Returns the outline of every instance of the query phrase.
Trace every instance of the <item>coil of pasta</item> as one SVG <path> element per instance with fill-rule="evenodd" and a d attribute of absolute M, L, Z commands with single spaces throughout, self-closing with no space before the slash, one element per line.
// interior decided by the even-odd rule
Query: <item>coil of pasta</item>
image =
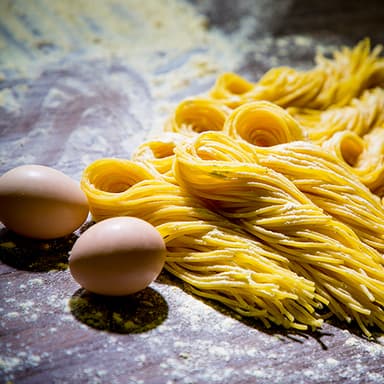
<path fill-rule="evenodd" d="M 255 84 L 246 80 L 246 79 L 235 73 L 227 72 L 218 77 L 215 84 L 211 89 L 209 93 L 209 97 L 215 100 L 218 100 L 225 105 L 231 108 L 234 108 L 252 100 L 253 99 L 251 93 L 255 88 Z"/>
<path fill-rule="evenodd" d="M 264 101 L 255 101 L 243 105 L 235 109 L 227 118 L 223 130 L 230 136 L 236 138 L 241 138 L 250 143 L 260 146 L 267 147 L 282 143 L 304 139 L 304 134 L 301 128 L 295 119 L 286 111 L 274 104 Z"/>
<path fill-rule="evenodd" d="M 172 183 L 176 183 L 172 169 L 174 160 L 174 149 L 177 143 L 185 140 L 184 136 L 180 134 L 171 132 L 165 132 L 161 137 L 157 137 L 147 141 L 138 146 L 131 156 L 133 161 L 142 163 L 146 167 L 152 169 L 155 173 L 159 173 L 163 178 L 165 180 Z"/>
<path fill-rule="evenodd" d="M 129 161 L 113 159 L 101 159 L 93 163 L 85 170 L 81 184 L 89 200 L 92 214 L 95 220 L 101 220 L 108 217 L 125 215 L 139 217 L 155 225 L 165 240 L 167 247 L 166 268 L 180 278 L 191 285 L 195 293 L 221 302 L 243 315 L 259 318 L 269 327 L 271 322 L 288 328 L 305 329 L 309 326 L 315 328 L 321 326 L 321 321 L 315 313 L 315 308 L 328 301 L 315 293 L 314 283 L 290 271 L 288 260 L 270 249 L 265 245 L 250 238 L 243 229 L 206 208 L 197 200 L 175 185 L 156 177 L 145 166 Z"/>
<path fill-rule="evenodd" d="M 347 131 L 339 132 L 323 143 L 322 147 L 337 157 L 339 161 L 347 166 L 350 172 L 358 177 L 361 182 L 365 185 L 376 195 L 380 197 L 384 197 L 384 127 L 376 127 L 362 138 L 352 132 Z"/>
<path fill-rule="evenodd" d="M 178 105 L 165 127 L 166 131 L 181 133 L 186 135 L 198 133 L 211 130 L 216 131 L 221 131 L 227 116 L 231 110 L 216 100 L 205 98 L 192 98 L 183 101 Z"/>

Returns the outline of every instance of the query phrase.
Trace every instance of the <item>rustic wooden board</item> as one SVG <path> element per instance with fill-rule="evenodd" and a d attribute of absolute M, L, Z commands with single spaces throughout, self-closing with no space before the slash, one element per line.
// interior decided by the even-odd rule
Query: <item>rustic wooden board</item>
<path fill-rule="evenodd" d="M 353 44 L 362 37 L 371 36 L 373 42 L 384 41 L 384 11 L 381 1 L 350 2 L 254 1 L 160 2 L 150 1 L 139 11 L 140 1 L 110 1 L 109 8 L 99 2 L 62 2 L 37 0 L 32 2 L 1 2 L 0 9 L 0 172 L 20 164 L 33 162 L 53 166 L 78 179 L 86 164 L 102 156 L 127 157 L 157 124 L 158 115 L 166 114 L 175 103 L 185 97 L 206 90 L 220 71 L 233 69 L 254 80 L 271 66 L 283 64 L 304 68 L 312 65 L 315 49 L 331 50 L 340 44 Z M 276 328 L 267 330 L 259 323 L 241 318 L 219 305 L 194 297 L 182 283 L 165 272 L 146 290 L 130 297 L 109 299 L 85 293 L 73 280 L 67 268 L 68 253 L 79 232 L 63 239 L 47 242 L 24 239 L 2 228 L 0 234 L 0 381 L 6 383 L 154 383 L 383 383 L 384 338 L 379 333 L 374 341 L 366 340 L 355 328 L 329 322 L 318 332 L 295 333 Z M 165 38 L 173 31 L 173 24 L 189 38 L 173 44 Z M 197 11 L 208 16 L 204 24 Z"/>

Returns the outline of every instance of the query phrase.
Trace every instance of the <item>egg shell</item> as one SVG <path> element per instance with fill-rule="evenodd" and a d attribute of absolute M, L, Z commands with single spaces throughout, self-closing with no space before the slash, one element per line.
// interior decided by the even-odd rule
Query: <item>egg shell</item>
<path fill-rule="evenodd" d="M 72 249 L 69 260 L 69 266 L 72 276 L 82 287 L 91 292 L 104 295 L 117 296 L 128 295 L 142 290 L 155 280 L 160 273 L 165 263 L 166 249 L 165 244 L 159 232 L 150 223 L 134 217 L 116 217 L 102 220 L 86 230 L 77 240 Z"/>
<path fill-rule="evenodd" d="M 22 165 L 7 172 L 0 177 L 0 221 L 9 229 L 23 236 L 40 239 L 51 239 L 66 236 L 81 226 L 87 218 L 89 209 L 87 200 L 78 183 L 60 171 L 47 166 L 37 165 Z"/>

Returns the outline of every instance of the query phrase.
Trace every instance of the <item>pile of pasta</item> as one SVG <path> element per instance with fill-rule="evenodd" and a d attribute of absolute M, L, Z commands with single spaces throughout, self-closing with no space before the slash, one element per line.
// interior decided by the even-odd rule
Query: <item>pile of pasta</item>
<path fill-rule="evenodd" d="M 344 322 L 358 324 L 364 334 L 370 337 L 374 328 L 384 331 L 384 60 L 380 55 L 380 45 L 372 50 L 368 39 L 351 48 L 343 48 L 330 58 L 318 56 L 313 70 L 299 71 L 286 67 L 272 69 L 254 83 L 234 73 L 223 73 L 207 93 L 182 101 L 176 108 L 158 137 L 149 139 L 137 148 L 130 159 L 103 158 L 95 161 L 84 170 L 81 185 L 88 198 L 94 220 L 126 215 L 140 217 L 155 226 L 161 234 L 167 246 L 166 269 L 186 283 L 195 294 L 221 302 L 240 314 L 260 319 L 266 326 L 276 325 L 299 330 L 318 329 L 326 318 L 335 317 Z"/>

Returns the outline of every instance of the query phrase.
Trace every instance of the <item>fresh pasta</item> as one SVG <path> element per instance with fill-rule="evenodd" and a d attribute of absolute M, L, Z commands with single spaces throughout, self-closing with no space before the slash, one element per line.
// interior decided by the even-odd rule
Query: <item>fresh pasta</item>
<path fill-rule="evenodd" d="M 203 98 L 195 98 L 193 99 L 189 99 L 182 102 L 178 105 L 173 115 L 165 126 L 165 130 L 173 132 L 182 133 L 186 135 L 198 133 L 211 130 L 216 131 L 221 131 L 225 121 L 231 110 L 219 102 L 211 99 Z"/>
<path fill-rule="evenodd" d="M 261 147 L 269 147 L 278 144 L 305 139 L 304 132 L 295 119 L 287 112 L 273 103 L 261 101 L 247 103 L 237 108 L 228 118 L 223 126 L 223 130 L 230 136 L 236 138 L 241 138 L 248 142 Z"/>
<path fill-rule="evenodd" d="M 191 292 L 222 303 L 242 315 L 257 318 L 268 328 L 271 324 L 301 330 L 319 328 L 325 318 L 335 317 L 342 321 L 355 322 L 368 337 L 374 329 L 384 330 L 384 59 L 380 56 L 381 45 L 372 49 L 367 38 L 352 49 L 344 47 L 330 58 L 318 55 L 314 68 L 303 72 L 287 67 L 273 68 L 256 82 L 249 81 L 235 73 L 223 73 L 207 93 L 180 102 L 165 124 L 163 133 L 137 146 L 130 159 L 105 158 L 95 161 L 84 170 L 81 185 L 88 199 L 93 218 L 97 221 L 113 216 L 136 216 L 148 221 L 158 229 L 167 246 L 166 269 L 186 283 Z"/>
<path fill-rule="evenodd" d="M 297 123 L 288 125 L 283 122 L 288 113 L 278 106 L 273 106 L 274 120 L 265 125 L 264 119 L 266 102 L 250 102 L 236 109 L 227 120 L 225 130 L 230 137 L 239 138 L 253 145 L 248 147 L 248 152 L 254 152 L 258 163 L 285 176 L 314 203 L 327 213 L 350 226 L 362 240 L 384 254 L 384 212 L 379 198 L 364 186 L 368 185 L 374 190 L 383 183 L 384 161 L 384 128 L 377 128 L 366 136 L 371 136 L 370 154 L 369 159 L 375 159 L 373 164 L 364 164 L 362 168 L 356 168 L 359 172 L 351 172 L 350 167 L 339 161 L 330 153 L 325 150 L 327 143 L 322 147 L 310 142 L 300 140 Z M 350 148 L 355 152 L 362 139 L 353 145 L 338 147 L 339 155 L 350 159 L 354 156 L 346 148 Z M 220 135 L 211 135 L 211 140 L 204 140 L 206 149 Z M 343 131 L 343 137 L 354 137 L 350 131 Z M 371 180 L 365 179 L 363 184 L 359 181 L 365 176 L 371 175 Z M 297 139 L 287 140 L 287 138 L 296 136 Z M 245 135 L 245 127 L 250 127 Z M 257 124 L 251 124 L 255 118 Z M 268 139 L 260 138 L 267 135 Z M 260 129 L 258 124 L 265 128 Z M 276 125 L 276 121 L 282 122 Z M 259 145 L 267 143 L 271 145 Z M 254 131 L 257 135 L 256 141 Z"/>
<path fill-rule="evenodd" d="M 314 283 L 298 275 L 289 269 L 289 261 L 262 243 L 250 238 L 242 228 L 206 208 L 195 198 L 179 187 L 158 177 L 143 165 L 139 165 L 127 160 L 103 159 L 95 162 L 86 169 L 81 185 L 89 198 L 92 213 L 95 220 L 122 215 L 139 217 L 155 225 L 164 238 L 168 251 L 166 268 L 190 284 L 196 294 L 220 301 L 243 315 L 260 318 L 268 327 L 271 321 L 287 328 L 306 329 L 308 325 L 316 329 L 322 321 L 314 315 L 315 308 L 328 301 L 315 293 Z"/>
<path fill-rule="evenodd" d="M 352 100 L 350 104 L 342 107 L 337 107 L 324 110 L 311 109 L 307 108 L 297 108 L 291 107 L 287 109 L 290 114 L 303 128 L 307 133 L 310 141 L 320 144 L 339 132 L 349 131 L 355 133 L 359 136 L 363 136 L 377 126 L 384 124 L 384 89 L 380 88 L 368 89 L 358 98 Z"/>
<path fill-rule="evenodd" d="M 384 267 L 379 254 L 359 240 L 358 236 L 348 226 L 326 214 L 282 174 L 260 164 L 236 161 L 224 161 L 216 158 L 217 146 L 214 151 L 210 151 L 203 134 L 192 142 L 176 148 L 175 174 L 181 185 L 194 195 L 209 201 L 217 212 L 223 216 L 237 221 L 256 238 L 268 244 L 290 260 L 294 266 L 298 264 L 301 273 L 312 280 L 317 279 L 317 289 L 329 302 L 328 306 L 335 315 L 343 318 L 356 320 L 364 330 L 367 325 L 374 324 L 384 327 L 384 312 L 382 306 L 384 302 Z M 211 134 L 208 142 L 217 141 L 221 144 L 219 148 L 226 154 L 226 146 L 237 145 L 224 134 Z M 328 283 L 329 277 L 342 282 L 342 289 Z"/>
<path fill-rule="evenodd" d="M 249 82 L 236 74 L 226 73 L 219 77 L 209 94 L 212 98 L 220 100 L 225 104 L 234 107 L 249 101 L 266 100 L 283 107 L 302 107 L 322 110 L 332 107 L 341 107 L 349 104 L 352 100 L 360 95 L 365 89 L 383 85 L 384 79 L 384 59 L 380 57 L 382 47 L 378 46 L 371 51 L 369 39 L 365 39 L 352 50 L 346 47 L 339 51 L 334 52 L 333 58 L 329 59 L 320 54 L 316 58 L 316 65 L 313 69 L 306 71 L 297 71 L 293 68 L 285 67 L 272 68 L 256 83 Z"/>
<path fill-rule="evenodd" d="M 361 137 L 354 133 L 349 131 L 338 132 L 322 144 L 323 148 L 338 158 L 339 162 L 346 165 L 350 173 L 356 175 L 362 183 L 368 187 L 376 196 L 384 196 L 384 126 L 378 126 L 373 129 L 367 134 Z"/>

